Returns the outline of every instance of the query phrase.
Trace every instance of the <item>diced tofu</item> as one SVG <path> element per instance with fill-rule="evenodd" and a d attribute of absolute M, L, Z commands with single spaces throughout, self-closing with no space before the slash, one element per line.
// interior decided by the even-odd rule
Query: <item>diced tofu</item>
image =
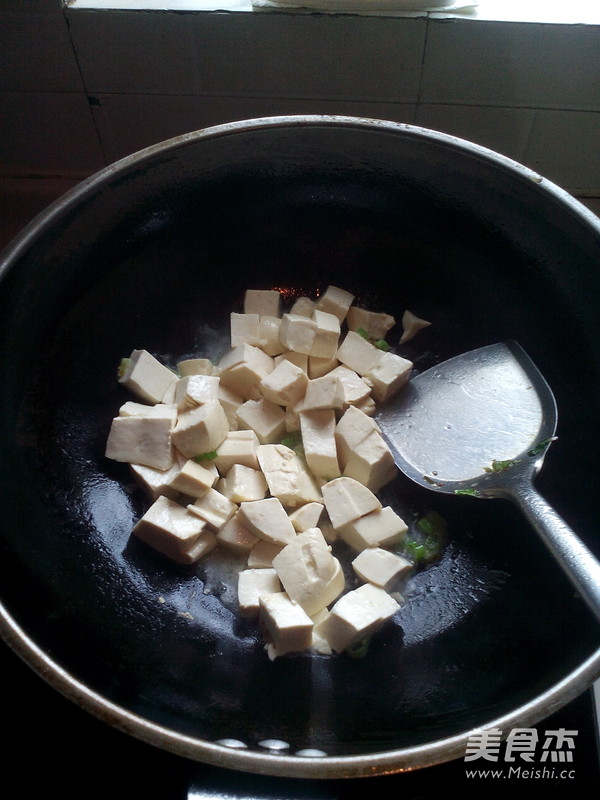
<path fill-rule="evenodd" d="M 228 520 L 232 518 L 238 509 L 237 505 L 215 489 L 211 488 L 193 503 L 187 506 L 188 511 L 205 521 L 208 526 L 212 529 L 218 531 L 225 525 Z"/>
<path fill-rule="evenodd" d="M 355 371 L 344 365 L 339 365 L 330 371 L 329 375 L 337 378 L 341 385 L 344 399 L 344 408 L 351 406 L 355 406 L 369 399 L 371 391 L 371 388 Z"/>
<path fill-rule="evenodd" d="M 257 616 L 260 608 L 260 598 L 266 594 L 279 593 L 282 589 L 281 584 L 276 571 L 271 568 L 244 569 L 238 575 L 238 599 L 240 614 L 245 617 Z"/>
<path fill-rule="evenodd" d="M 399 610 L 400 606 L 387 592 L 379 587 L 367 583 L 347 593 L 338 599 L 328 615 L 315 626 L 317 635 L 325 639 L 334 651 L 340 653 L 352 645 L 373 634 L 381 625 L 385 621 L 389 619 Z"/>
<path fill-rule="evenodd" d="M 232 349 L 244 343 L 258 347 L 261 345 L 259 320 L 259 315 L 256 313 L 247 313 L 241 314 L 233 312 L 230 315 L 230 342 Z"/>
<path fill-rule="evenodd" d="M 259 328 L 260 346 L 262 350 L 270 356 L 276 356 L 282 353 L 285 349 L 280 340 L 280 334 L 281 318 L 273 316 L 261 315 L 259 318 Z"/>
<path fill-rule="evenodd" d="M 204 358 L 194 358 L 183 360 L 177 363 L 177 368 L 181 376 L 184 377 L 192 375 L 214 375 L 215 368 L 210 359 Z"/>
<path fill-rule="evenodd" d="M 192 498 L 198 498 L 204 495 L 210 489 L 214 486 L 216 479 L 215 471 L 207 468 L 189 458 L 172 476 L 169 481 L 170 488 Z"/>
<path fill-rule="evenodd" d="M 288 360 L 284 359 L 274 367 L 273 371 L 260 382 L 259 387 L 264 398 L 273 403 L 280 406 L 291 406 L 298 402 L 304 395 L 308 382 L 308 377 L 302 369 Z"/>
<path fill-rule="evenodd" d="M 317 331 L 317 323 L 312 319 L 301 315 L 291 314 L 283 314 L 280 330 L 280 338 L 281 342 L 287 350 L 309 355 L 312 349 Z"/>
<path fill-rule="evenodd" d="M 172 466 L 166 470 L 162 470 L 137 464 L 131 464 L 130 467 L 135 480 L 140 485 L 147 495 L 152 501 L 156 500 L 159 496 L 163 495 L 175 500 L 179 492 L 170 485 L 171 480 L 178 474 L 184 461 L 183 457 L 180 457 L 175 451 Z"/>
<path fill-rule="evenodd" d="M 381 359 L 383 352 L 370 342 L 354 331 L 348 331 L 337 352 L 337 356 L 338 360 L 354 371 L 361 377 L 373 371 Z"/>
<path fill-rule="evenodd" d="M 231 432 L 238 429 L 238 421 L 236 413 L 238 408 L 243 404 L 244 398 L 229 387 L 220 383 L 218 391 L 218 398 L 225 412 Z"/>
<path fill-rule="evenodd" d="M 300 353 L 287 350 L 274 358 L 275 365 L 284 360 L 289 361 L 299 367 L 306 373 L 308 374 L 308 362 L 309 358 L 308 354 Z"/>
<path fill-rule="evenodd" d="M 375 400 L 382 402 L 388 399 L 397 392 L 408 382 L 413 366 L 411 361 L 391 352 L 384 352 L 376 365 L 364 374 L 365 380 L 372 385 L 372 394 Z"/>
<path fill-rule="evenodd" d="M 259 383 L 272 370 L 274 365 L 272 357 L 268 355 L 258 347 L 244 343 L 229 350 L 219 361 L 219 374 L 222 383 L 246 399 L 252 396 L 256 391 Z"/>
<path fill-rule="evenodd" d="M 351 306 L 354 300 L 354 295 L 346 291 L 335 286 L 330 285 L 316 303 L 316 309 L 325 312 L 335 315 L 341 323 L 344 321 Z"/>
<path fill-rule="evenodd" d="M 173 442 L 179 451 L 188 458 L 192 458 L 214 450 L 222 443 L 229 431 L 229 426 L 226 415 L 219 401 L 214 401 L 179 413 L 176 425 L 173 430 Z"/>
<path fill-rule="evenodd" d="M 301 296 L 296 299 L 290 310 L 291 314 L 312 318 L 313 313 L 316 305 L 316 302 L 310 298 L 305 296 Z"/>
<path fill-rule="evenodd" d="M 292 601 L 285 592 L 261 595 L 260 604 L 259 619 L 264 638 L 267 643 L 266 647 L 268 655 L 271 660 L 291 652 L 301 652 L 311 647 L 313 622 L 300 605 Z"/>
<path fill-rule="evenodd" d="M 278 545 L 259 539 L 251 549 L 248 555 L 247 566 L 250 568 L 263 568 L 272 567 L 273 558 L 282 550 L 283 545 Z"/>
<path fill-rule="evenodd" d="M 341 409 L 344 404 L 344 394 L 342 386 L 337 377 L 331 373 L 313 380 L 309 380 L 301 407 L 302 410 L 330 409 Z"/>
<path fill-rule="evenodd" d="M 395 318 L 387 314 L 378 312 L 372 312 L 354 305 L 348 312 L 347 319 L 348 328 L 353 331 L 360 329 L 366 331 L 370 338 L 377 340 L 381 339 L 385 339 L 389 331 L 393 328 L 396 323 Z"/>
<path fill-rule="evenodd" d="M 235 503 L 262 499 L 266 496 L 268 489 L 266 479 L 261 471 L 239 464 L 235 464 L 231 468 L 224 479 L 223 494 Z"/>
<path fill-rule="evenodd" d="M 381 510 L 381 503 L 374 493 L 354 479 L 343 477 L 339 477 L 325 484 L 321 488 L 322 496 L 331 522 L 334 528 L 340 529 L 368 514 Z"/>
<path fill-rule="evenodd" d="M 249 554 L 253 547 L 260 541 L 258 537 L 241 524 L 238 518 L 238 512 L 221 527 L 216 535 L 217 542 L 227 548 L 237 553 L 244 553 Z"/>
<path fill-rule="evenodd" d="M 139 397 L 151 403 L 160 403 L 171 385 L 177 380 L 176 374 L 163 364 L 146 350 L 141 349 L 132 351 L 123 374 L 119 378 L 119 382 Z"/>
<path fill-rule="evenodd" d="M 320 519 L 324 510 L 324 504 L 317 502 L 310 502 L 298 508 L 289 514 L 290 519 L 296 531 L 301 532 L 313 528 L 318 527 Z"/>
<path fill-rule="evenodd" d="M 386 506 L 378 510 L 373 511 L 350 522 L 341 528 L 341 536 L 346 543 L 357 552 L 369 547 L 389 547 L 401 542 L 407 531 L 408 527 L 402 518 L 390 507 Z"/>
<path fill-rule="evenodd" d="M 331 409 L 319 409 L 321 410 L 302 411 L 299 416 L 303 447 L 306 460 L 309 467 L 314 476 L 327 480 L 331 480 L 341 475 L 338 459 L 335 436 L 336 422 L 335 412 Z"/>
<path fill-rule="evenodd" d="M 338 317 L 333 314 L 314 309 L 313 319 L 317 326 L 313 342 L 310 350 L 309 355 L 314 357 L 331 359 L 335 358 L 337 351 L 341 329 Z"/>
<path fill-rule="evenodd" d="M 377 409 L 375 402 L 372 397 L 369 396 L 362 401 L 358 402 L 355 407 L 362 411 L 368 416 L 375 417 Z"/>
<path fill-rule="evenodd" d="M 186 508 L 166 497 L 160 496 L 150 507 L 133 528 L 133 534 L 157 551 L 180 563 L 191 563 L 190 550 L 205 530 L 205 523 L 187 512 Z"/>
<path fill-rule="evenodd" d="M 403 333 L 400 339 L 400 344 L 402 344 L 414 337 L 418 331 L 432 324 L 431 323 L 418 317 L 407 309 L 402 316 L 402 321 Z"/>
<path fill-rule="evenodd" d="M 313 379 L 319 378 L 329 373 L 339 365 L 337 358 L 320 358 L 312 356 L 309 356 L 308 361 L 308 378 Z"/>
<path fill-rule="evenodd" d="M 341 594 L 345 586 L 344 576 L 339 560 L 331 554 L 331 549 L 318 528 L 312 528 L 297 535 L 295 540 L 284 548 L 273 560 L 273 566 L 285 590 L 291 599 L 300 604 L 309 616 L 312 616 L 330 604 Z"/>
<path fill-rule="evenodd" d="M 413 569 L 411 563 L 402 557 L 385 549 L 377 547 L 370 547 L 361 551 L 352 562 L 352 566 L 357 575 L 363 580 L 380 587 L 389 592 L 393 590 L 404 576 Z"/>
<path fill-rule="evenodd" d="M 279 291 L 273 290 L 261 290 L 254 289 L 246 291 L 244 301 L 244 314 L 250 314 L 267 315 L 267 316 L 280 317 L 280 312 L 281 296 Z"/>
<path fill-rule="evenodd" d="M 239 509 L 239 521 L 259 538 L 276 545 L 286 545 L 295 540 L 296 533 L 292 524 L 280 501 L 276 497 L 272 497 L 254 501 L 242 502 Z"/>
<path fill-rule="evenodd" d="M 260 445 L 257 450 L 257 457 L 261 468 L 265 476 L 271 495 L 279 499 L 284 506 L 291 508 L 295 508 L 309 502 L 321 502 L 322 498 L 320 493 L 312 476 L 301 460 L 291 448 L 281 444 L 270 444 L 268 445 Z"/>
<path fill-rule="evenodd" d="M 259 463 L 257 457 L 257 449 L 259 445 L 258 438 L 253 430 L 236 430 L 228 433 L 223 441 L 216 449 L 217 455 L 211 462 L 218 470 L 221 475 L 226 475 L 235 464 L 239 464 L 254 469 L 259 469 Z"/>
<path fill-rule="evenodd" d="M 395 477 L 397 472 L 393 457 L 374 420 L 352 405 L 346 411 L 337 424 L 335 434 L 340 464 L 344 475 L 355 479 L 375 492 Z"/>
<path fill-rule="evenodd" d="M 285 411 L 280 407 L 264 398 L 257 400 L 248 400 L 238 408 L 236 414 L 240 428 L 253 430 L 261 444 L 271 443 L 281 438 L 285 432 Z"/>
<path fill-rule="evenodd" d="M 190 408 L 219 400 L 219 390 L 220 380 L 218 377 L 210 375 L 192 375 L 181 378 L 175 384 L 174 402 L 181 411 Z"/>
<path fill-rule="evenodd" d="M 119 408 L 118 415 L 123 417 L 138 416 L 146 416 L 153 407 L 148 405 L 133 401 L 127 401 Z"/>
<path fill-rule="evenodd" d="M 120 416 L 113 419 L 107 441 L 105 453 L 106 457 L 116 461 L 137 464 L 163 470 L 169 469 L 173 463 L 173 451 L 172 447 L 174 428 L 177 415 L 175 406 L 159 404 L 150 408 L 146 415 Z"/>
<path fill-rule="evenodd" d="M 196 540 L 186 553 L 186 559 L 185 563 L 189 563 L 193 564 L 208 554 L 217 547 L 217 542 L 215 534 L 209 530 L 205 530 Z"/>

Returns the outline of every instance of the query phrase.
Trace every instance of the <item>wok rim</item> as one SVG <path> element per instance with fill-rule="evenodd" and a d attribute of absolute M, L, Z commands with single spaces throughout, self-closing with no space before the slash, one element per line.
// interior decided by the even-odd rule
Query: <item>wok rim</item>
<path fill-rule="evenodd" d="M 188 759 L 227 769 L 290 778 L 359 778 L 426 768 L 464 756 L 470 734 L 482 728 L 473 728 L 453 736 L 419 745 L 360 755 L 310 757 L 301 755 L 276 754 L 229 746 L 183 734 L 133 713 L 89 688 L 51 658 L 20 626 L 0 598 L 0 634 L 8 646 L 35 672 L 61 694 L 104 722 L 142 741 Z M 55 219 L 134 166 L 139 167 L 155 158 L 208 139 L 271 129 L 325 127 L 369 130 L 420 138 L 493 164 L 521 180 L 534 184 L 537 191 L 551 195 L 600 235 L 600 219 L 589 209 L 561 187 L 522 164 L 483 146 L 452 135 L 411 124 L 371 118 L 336 115 L 287 115 L 255 118 L 215 125 L 179 135 L 134 152 L 99 170 L 70 189 L 31 220 L 0 253 L 0 280 L 5 277 L 15 262 Z M 514 726 L 533 725 L 568 704 L 600 678 L 600 647 L 574 670 L 541 694 L 503 715 L 490 720 L 484 727 L 506 730 Z"/>

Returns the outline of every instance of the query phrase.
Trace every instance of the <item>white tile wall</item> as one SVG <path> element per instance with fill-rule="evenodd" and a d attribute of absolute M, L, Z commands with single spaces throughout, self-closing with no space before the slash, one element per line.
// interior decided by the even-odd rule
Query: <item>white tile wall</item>
<path fill-rule="evenodd" d="M 380 117 L 419 124 L 466 138 L 522 161 L 574 192 L 600 196 L 597 153 L 600 140 L 600 25 L 541 24 L 440 17 L 397 18 L 276 13 L 174 13 L 62 9 L 61 0 L 2 0 L 3 23 L 0 30 L 0 173 L 85 173 L 154 142 L 207 125 L 252 116 L 294 113 L 338 113 Z"/>

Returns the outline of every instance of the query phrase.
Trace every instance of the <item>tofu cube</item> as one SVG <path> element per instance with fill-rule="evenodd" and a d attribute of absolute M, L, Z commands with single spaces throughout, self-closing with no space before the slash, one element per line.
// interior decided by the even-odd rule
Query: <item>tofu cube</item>
<path fill-rule="evenodd" d="M 340 531 L 341 538 L 352 548 L 358 552 L 370 547 L 390 547 L 401 542 L 409 528 L 402 518 L 390 507 L 386 506 L 378 510 L 373 511 L 347 523 Z"/>
<path fill-rule="evenodd" d="M 252 289 L 246 291 L 244 299 L 244 313 L 279 317 L 281 312 L 281 295 L 279 291 L 275 290 L 262 290 Z"/>
<path fill-rule="evenodd" d="M 259 347 L 261 343 L 260 334 L 259 315 L 256 313 L 247 313 L 241 314 L 233 312 L 230 315 L 230 342 L 232 349 L 245 343 L 254 346 Z"/>
<path fill-rule="evenodd" d="M 144 349 L 137 349 L 132 351 L 122 375 L 118 379 L 120 383 L 140 398 L 151 403 L 160 403 L 171 386 L 177 379 L 175 373 Z"/>
<path fill-rule="evenodd" d="M 177 367 L 179 374 L 183 377 L 194 375 L 207 375 L 212 376 L 215 372 L 214 364 L 208 358 L 193 358 L 183 360 L 177 363 Z"/>
<path fill-rule="evenodd" d="M 310 350 L 309 355 L 314 357 L 331 359 L 335 358 L 337 351 L 341 329 L 338 317 L 333 314 L 318 310 L 314 310 L 313 319 L 317 326 L 312 345 Z"/>
<path fill-rule="evenodd" d="M 404 576 L 412 570 L 412 564 L 401 556 L 382 548 L 376 547 L 370 547 L 361 551 L 352 562 L 352 566 L 358 577 L 365 581 L 373 584 L 389 592 L 395 589 Z"/>
<path fill-rule="evenodd" d="M 310 318 L 311 318 L 315 309 L 316 302 L 310 298 L 305 296 L 300 296 L 295 300 L 289 312 L 294 315 L 304 316 Z"/>
<path fill-rule="evenodd" d="M 318 527 L 320 519 L 324 510 L 324 504 L 317 502 L 310 502 L 301 506 L 288 515 L 296 531 L 301 532 L 309 529 Z"/>
<path fill-rule="evenodd" d="M 343 407 L 356 406 L 370 398 L 371 390 L 371 386 L 353 370 L 344 365 L 339 365 L 330 371 L 329 375 L 337 378 L 341 385 L 344 399 Z"/>
<path fill-rule="evenodd" d="M 219 390 L 220 380 L 218 377 L 210 375 L 191 375 L 182 378 L 175 383 L 174 401 L 179 410 L 183 410 L 219 400 Z"/>
<path fill-rule="evenodd" d="M 416 316 L 413 312 L 406 310 L 402 317 L 402 322 L 403 332 L 400 340 L 400 344 L 403 344 L 413 338 L 416 334 L 420 330 L 432 324 L 428 321 Z"/>
<path fill-rule="evenodd" d="M 238 512 L 219 529 L 216 535 L 217 542 L 232 551 L 239 554 L 249 554 L 253 547 L 260 541 L 258 537 L 241 524 L 238 518 Z"/>
<path fill-rule="evenodd" d="M 332 554 L 329 546 L 318 528 L 312 528 L 297 535 L 294 541 L 286 546 L 282 550 L 273 560 L 273 566 L 285 590 L 291 599 L 300 604 L 309 616 L 313 616 L 334 601 L 344 591 L 345 581 L 340 562 Z"/>
<path fill-rule="evenodd" d="M 301 411 L 299 415 L 302 440 L 306 461 L 313 475 L 328 481 L 341 475 L 338 459 L 335 435 L 336 425 L 335 412 L 331 409 L 319 409 L 321 410 Z"/>
<path fill-rule="evenodd" d="M 387 592 L 379 587 L 367 583 L 347 593 L 338 599 L 328 615 L 317 624 L 315 632 L 329 643 L 333 651 L 340 653 L 344 652 L 350 646 L 373 634 L 383 623 L 392 617 L 399 610 L 400 606 Z"/>
<path fill-rule="evenodd" d="M 223 384 L 227 386 L 245 399 L 249 398 L 255 394 L 259 383 L 274 367 L 273 359 L 258 347 L 244 343 L 229 350 L 219 361 L 219 376 Z"/>
<path fill-rule="evenodd" d="M 308 355 L 311 353 L 317 331 L 317 324 L 313 319 L 300 315 L 287 313 L 283 315 L 280 330 L 280 339 L 283 346 L 288 350 Z"/>
<path fill-rule="evenodd" d="M 258 616 L 260 605 L 260 598 L 267 594 L 278 593 L 282 591 L 281 583 L 275 570 L 271 568 L 243 569 L 238 576 L 238 601 L 240 614 L 245 617 L 251 617 Z"/>
<path fill-rule="evenodd" d="M 215 450 L 223 441 L 229 431 L 229 426 L 226 415 L 219 401 L 212 401 L 200 406 L 180 412 L 172 434 L 174 444 L 181 453 L 189 459 Z"/>
<path fill-rule="evenodd" d="M 137 464 L 131 464 L 130 468 L 133 476 L 136 481 L 146 493 L 150 500 L 155 501 L 158 497 L 163 495 L 175 500 L 180 493 L 170 485 L 171 480 L 178 474 L 184 461 L 184 459 L 175 452 L 172 466 L 166 470 L 162 470 Z"/>
<path fill-rule="evenodd" d="M 238 508 L 236 504 L 232 502 L 220 492 L 213 488 L 211 488 L 193 503 L 186 506 L 189 512 L 205 521 L 208 526 L 215 531 L 219 531 L 226 523 L 237 512 Z"/>
<path fill-rule="evenodd" d="M 274 364 L 276 365 L 285 360 L 289 361 L 297 366 L 308 374 L 308 366 L 309 358 L 308 354 L 300 353 L 286 350 L 274 358 Z"/>
<path fill-rule="evenodd" d="M 285 349 L 280 340 L 280 334 L 281 318 L 273 316 L 261 315 L 259 318 L 259 329 L 260 347 L 264 352 L 273 357 L 282 353 Z"/>
<path fill-rule="evenodd" d="M 300 605 L 292 601 L 285 592 L 265 594 L 260 597 L 260 604 L 259 619 L 268 655 L 271 660 L 291 652 L 301 652 L 311 647 L 313 622 Z"/>
<path fill-rule="evenodd" d="M 287 514 L 280 501 L 274 497 L 253 501 L 241 502 L 238 515 L 240 523 L 261 539 L 272 544 L 283 546 L 292 542 L 296 537 L 296 532 Z"/>
<path fill-rule="evenodd" d="M 218 470 L 221 475 L 225 476 L 236 463 L 254 469 L 259 469 L 259 463 L 257 457 L 257 449 L 260 443 L 256 434 L 253 430 L 235 430 L 228 433 L 223 441 L 216 449 L 217 455 L 211 462 Z"/>
<path fill-rule="evenodd" d="M 217 478 L 214 470 L 208 469 L 204 466 L 188 458 L 172 476 L 169 481 L 169 485 L 171 489 L 193 498 L 198 498 L 204 495 L 209 489 L 213 488 Z"/>
<path fill-rule="evenodd" d="M 336 425 L 335 435 L 340 463 L 344 476 L 353 478 L 375 492 L 391 481 L 397 475 L 397 469 L 391 452 L 380 433 L 379 428 L 373 419 L 354 406 L 350 406 Z"/>
<path fill-rule="evenodd" d="M 351 306 L 354 300 L 354 295 L 338 287 L 330 285 L 317 301 L 315 308 L 320 311 L 335 315 L 340 323 L 344 321 Z"/>
<path fill-rule="evenodd" d="M 244 398 L 239 394 L 229 387 L 220 383 L 218 391 L 218 399 L 221 404 L 226 415 L 230 431 L 238 430 L 238 421 L 236 413 L 238 408 L 243 404 Z"/>
<path fill-rule="evenodd" d="M 172 448 L 177 411 L 173 405 L 158 404 L 149 408 L 145 415 L 119 416 L 113 419 L 106 445 L 105 454 L 107 458 L 121 462 L 137 464 L 161 470 L 167 470 L 172 466 L 174 457 Z"/>
<path fill-rule="evenodd" d="M 313 356 L 309 356 L 308 361 L 308 378 L 313 379 L 319 378 L 329 373 L 339 365 L 336 357 L 330 358 L 322 358 Z"/>
<path fill-rule="evenodd" d="M 189 554 L 191 549 L 199 537 L 205 530 L 205 523 L 187 512 L 186 508 L 166 497 L 160 496 L 150 507 L 134 526 L 132 531 L 135 536 L 157 551 L 180 563 L 192 563 L 192 558 Z"/>
<path fill-rule="evenodd" d="M 348 331 L 337 352 L 337 359 L 345 365 L 356 372 L 360 376 L 364 376 L 373 371 L 376 367 L 384 354 L 383 351 L 378 348 L 355 331 Z"/>
<path fill-rule="evenodd" d="M 264 398 L 274 404 L 281 406 L 292 406 L 303 398 L 308 384 L 308 378 L 305 371 L 288 360 L 284 359 L 274 366 L 274 370 L 260 382 L 259 387 Z"/>
<path fill-rule="evenodd" d="M 349 524 L 370 513 L 380 511 L 382 507 L 380 502 L 374 493 L 354 479 L 343 477 L 339 477 L 325 484 L 321 488 L 323 500 L 332 525 L 335 529 L 342 529 Z"/>
<path fill-rule="evenodd" d="M 223 494 L 236 504 L 245 501 L 259 500 L 265 498 L 268 488 L 266 480 L 262 472 L 240 464 L 235 464 L 231 468 L 224 479 L 223 490 Z"/>
<path fill-rule="evenodd" d="M 251 549 L 248 555 L 247 566 L 250 568 L 268 568 L 272 567 L 272 563 L 275 556 L 283 549 L 283 545 L 278 545 L 259 539 Z"/>
<path fill-rule="evenodd" d="M 408 382 L 413 366 L 411 361 L 391 352 L 384 352 L 376 365 L 364 374 L 365 379 L 372 387 L 372 396 L 378 401 L 383 402 L 395 394 Z"/>
<path fill-rule="evenodd" d="M 236 414 L 240 428 L 253 430 L 261 444 L 271 443 L 281 438 L 285 432 L 285 412 L 282 408 L 263 398 L 259 400 L 248 400 L 238 408 Z"/>
<path fill-rule="evenodd" d="M 344 402 L 344 395 L 342 386 L 339 380 L 332 372 L 324 376 L 308 381 L 304 397 L 301 406 L 301 410 L 332 409 L 342 409 Z"/>
<path fill-rule="evenodd" d="M 360 329 L 366 331 L 370 338 L 376 340 L 385 339 L 388 333 L 395 326 L 396 322 L 394 317 L 385 313 L 369 311 L 354 305 L 348 312 L 346 321 L 349 329 L 353 331 Z"/>
<path fill-rule="evenodd" d="M 321 502 L 322 497 L 313 477 L 293 449 L 281 444 L 259 445 L 257 452 L 257 456 L 259 464 L 265 476 L 271 495 L 279 499 L 282 504 L 289 508 L 295 508 L 309 502 Z"/>

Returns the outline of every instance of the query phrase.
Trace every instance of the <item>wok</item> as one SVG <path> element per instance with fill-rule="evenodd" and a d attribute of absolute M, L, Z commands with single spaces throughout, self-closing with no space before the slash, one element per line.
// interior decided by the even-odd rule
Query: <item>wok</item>
<path fill-rule="evenodd" d="M 474 728 L 534 725 L 581 693 L 600 675 L 600 629 L 551 557 L 509 503 L 435 495 L 399 476 L 384 492 L 410 519 L 433 508 L 447 521 L 448 542 L 441 560 L 416 574 L 406 605 L 372 641 L 366 658 L 291 656 L 269 662 L 254 624 L 238 619 L 219 595 L 224 587 L 203 567 L 175 566 L 129 538 L 132 526 L 147 504 L 124 465 L 103 458 L 111 418 L 127 396 L 115 379 L 116 364 L 134 348 L 146 348 L 167 361 L 195 354 L 216 355 L 222 346 L 227 317 L 247 288 L 272 288 L 314 293 L 331 283 L 346 288 L 367 306 L 399 316 L 407 308 L 433 323 L 398 350 L 421 370 L 460 352 L 504 339 L 517 339 L 534 360 L 556 394 L 560 426 L 537 485 L 595 554 L 600 556 L 597 454 L 599 389 L 600 229 L 597 219 L 567 193 L 528 169 L 481 147 L 433 131 L 385 121 L 311 116 L 242 121 L 183 135 L 125 158 L 78 185 L 34 220 L 3 253 L 1 293 L 2 461 L 0 593 L 3 639 L 50 684 L 86 710 L 134 737 L 190 759 L 247 772 L 310 778 L 359 777 L 441 763 L 461 756 Z"/>

